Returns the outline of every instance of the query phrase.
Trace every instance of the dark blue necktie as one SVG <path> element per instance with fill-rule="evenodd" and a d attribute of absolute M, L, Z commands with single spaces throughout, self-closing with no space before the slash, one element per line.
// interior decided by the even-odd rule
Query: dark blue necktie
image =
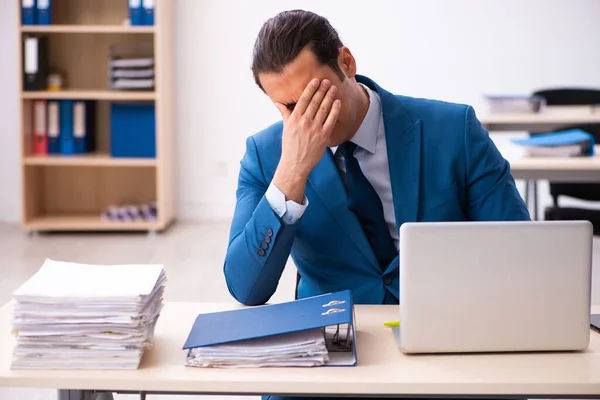
<path fill-rule="evenodd" d="M 346 142 L 339 146 L 339 148 L 345 158 L 346 174 L 348 185 L 349 196 L 348 201 L 348 207 L 357 217 L 382 269 L 384 269 L 393 261 L 397 254 L 397 251 L 384 218 L 383 207 L 380 199 L 376 192 L 363 173 L 357 159 L 353 156 L 357 145 L 352 142 Z"/>

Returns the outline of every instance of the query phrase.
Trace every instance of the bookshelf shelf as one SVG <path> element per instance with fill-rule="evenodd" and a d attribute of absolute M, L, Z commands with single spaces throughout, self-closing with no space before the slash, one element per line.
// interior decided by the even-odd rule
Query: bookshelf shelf
<path fill-rule="evenodd" d="M 79 166 L 102 167 L 153 167 L 157 165 L 156 159 L 136 158 L 115 158 L 103 153 L 95 154 L 91 154 L 71 156 L 51 155 L 41 156 L 35 155 L 31 155 L 24 158 L 24 164 L 32 166 L 34 165 L 43 166 Z"/>
<path fill-rule="evenodd" d="M 35 217 L 24 224 L 24 227 L 31 230 L 48 231 L 87 231 L 91 230 L 96 231 L 151 231 L 160 227 L 154 222 L 104 222 L 101 217 L 93 214 L 87 215 L 83 214 L 81 215 L 43 215 Z"/>
<path fill-rule="evenodd" d="M 56 33 L 101 33 L 126 34 L 150 34 L 155 32 L 155 26 L 140 26 L 118 25 L 86 25 L 64 24 L 66 25 L 28 26 L 21 26 L 19 30 L 23 33 L 45 33 L 49 34 Z"/>
<path fill-rule="evenodd" d="M 59 91 L 23 91 L 21 97 L 24 99 L 39 99 L 58 100 L 62 99 L 81 100 L 97 100 L 120 101 L 151 101 L 156 99 L 156 93 L 153 91 L 128 91 L 106 90 L 63 90 Z"/>
<path fill-rule="evenodd" d="M 154 0 L 154 25 L 133 26 L 129 22 L 129 2 L 125 0 L 51 0 L 51 25 L 18 25 L 19 46 L 15 61 L 20 72 L 20 91 L 18 95 L 22 201 L 21 226 L 29 231 L 163 231 L 175 221 L 177 212 L 175 163 L 176 139 L 174 103 L 175 98 L 174 55 L 174 2 L 170 0 Z M 147 90 L 111 90 L 110 60 L 121 58 L 152 58 L 150 78 L 155 89 Z M 102 214 L 109 206 L 149 205 L 156 209 L 156 221 L 108 222 L 102 220 Z M 61 90 L 46 90 L 49 86 L 47 73 L 56 72 L 63 78 Z M 83 131 L 94 133 L 88 137 L 95 146 L 84 146 L 76 134 Z M 84 154 L 70 154 L 66 143 L 79 144 L 78 151 L 89 151 Z M 53 147 L 46 146 L 45 141 L 51 142 L 50 128 L 58 137 L 60 151 L 55 155 L 57 139 L 52 139 Z M 41 67 L 37 76 L 31 70 L 32 59 L 41 66 L 47 61 L 48 69 Z M 138 110 L 124 116 L 122 109 L 137 110 L 144 108 L 146 119 L 139 120 Z M 119 54 L 118 49 L 143 49 L 144 54 Z M 39 54 L 27 58 L 30 41 L 38 41 L 34 48 Z M 94 112 L 88 115 L 87 111 L 77 113 L 75 106 L 77 102 Z M 110 153 L 124 155 L 137 155 L 137 157 L 113 157 Z M 55 112 L 50 123 L 50 106 Z M 20 9 L 22 1 L 13 0 Z M 46 137 L 41 141 L 40 128 Z"/>

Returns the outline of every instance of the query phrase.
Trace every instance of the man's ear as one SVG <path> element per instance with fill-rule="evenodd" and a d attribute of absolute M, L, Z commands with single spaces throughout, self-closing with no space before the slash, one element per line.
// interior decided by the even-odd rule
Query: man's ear
<path fill-rule="evenodd" d="M 350 51 L 348 47 L 344 46 L 340 50 L 338 56 L 338 64 L 347 77 L 352 78 L 356 75 L 356 70 L 357 70 L 355 58 Z"/>

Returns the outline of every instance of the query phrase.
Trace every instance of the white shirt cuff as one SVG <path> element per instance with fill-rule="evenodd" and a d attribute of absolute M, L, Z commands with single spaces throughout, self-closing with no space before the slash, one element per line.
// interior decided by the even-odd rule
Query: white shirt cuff
<path fill-rule="evenodd" d="M 295 224 L 302 216 L 308 205 L 308 199 L 304 195 L 303 204 L 299 204 L 291 200 L 286 201 L 285 196 L 275 185 L 271 183 L 266 192 L 265 196 L 268 203 L 273 210 L 281 219 L 286 224 Z"/>

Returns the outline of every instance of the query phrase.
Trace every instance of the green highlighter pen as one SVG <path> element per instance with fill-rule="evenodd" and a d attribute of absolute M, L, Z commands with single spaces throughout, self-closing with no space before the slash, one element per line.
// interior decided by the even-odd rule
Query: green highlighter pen
<path fill-rule="evenodd" d="M 400 321 L 389 321 L 384 323 L 384 326 L 389 327 L 399 327 L 400 325 Z"/>

